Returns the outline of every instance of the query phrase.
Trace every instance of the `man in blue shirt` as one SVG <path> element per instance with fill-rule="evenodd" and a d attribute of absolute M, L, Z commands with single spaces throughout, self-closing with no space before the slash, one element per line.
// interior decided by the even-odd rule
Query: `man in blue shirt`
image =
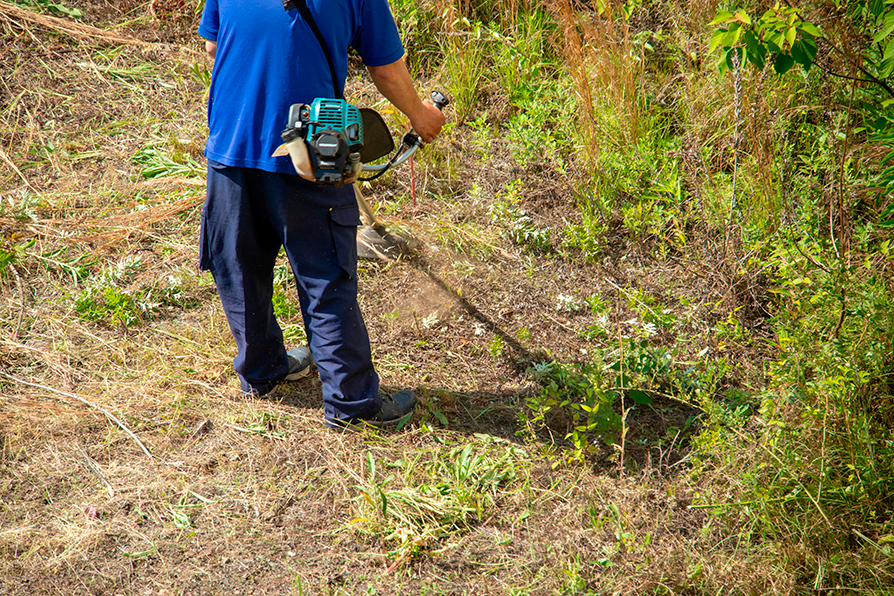
<path fill-rule="evenodd" d="M 310 103 L 317 97 L 332 97 L 333 87 L 343 89 L 347 71 L 347 47 L 353 47 L 363 60 L 378 90 L 408 117 L 419 137 L 430 143 L 440 131 L 445 119 L 436 107 L 420 100 L 403 60 L 403 49 L 387 0 L 305 0 L 330 52 L 337 81 L 333 81 L 322 46 L 297 9 L 284 10 L 282 0 L 207 0 L 198 33 L 206 39 L 206 51 L 215 58 L 208 108 L 209 136 L 205 152 L 208 159 L 208 186 L 201 227 L 200 268 L 211 271 L 238 350 L 234 365 L 245 394 L 266 395 L 281 382 L 299 378 L 309 373 L 312 353 L 322 382 L 325 421 L 333 429 L 364 420 L 378 426 L 394 423 L 411 413 L 417 401 L 411 390 L 381 396 L 367 332 L 357 303 L 356 238 L 359 213 L 352 187 L 319 186 L 297 176 L 289 157 L 274 157 L 292 103 Z M 286 352 L 282 333 L 273 313 L 273 269 L 280 247 L 285 247 L 295 278 L 310 349 L 300 347 Z"/>

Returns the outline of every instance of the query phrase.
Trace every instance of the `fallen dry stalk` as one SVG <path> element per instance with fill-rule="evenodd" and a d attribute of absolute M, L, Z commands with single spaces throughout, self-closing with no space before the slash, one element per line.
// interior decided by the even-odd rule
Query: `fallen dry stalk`
<path fill-rule="evenodd" d="M 31 184 L 27 178 L 23 174 L 2 148 L 0 148 L 0 157 L 11 169 L 15 173 L 20 177 L 28 188 L 37 193 L 37 191 Z"/>
<path fill-rule="evenodd" d="M 205 196 L 192 196 L 177 202 L 152 214 L 151 213 L 141 221 L 126 228 L 117 230 L 112 229 L 106 232 L 100 233 L 93 236 L 81 237 L 82 241 L 103 241 L 100 248 L 107 249 L 113 245 L 127 239 L 136 232 L 141 231 L 145 228 L 180 214 L 203 203 Z"/>
<path fill-rule="evenodd" d="M 20 303 L 20 308 L 17 323 L 13 335 L 13 341 L 17 342 L 24 317 L 25 305 L 24 295 L 21 278 L 16 268 L 10 263 L 7 266 L 13 273 L 16 279 Z"/>
<path fill-rule="evenodd" d="M 0 14 L 27 21 L 80 38 L 97 39 L 112 43 L 138 46 L 146 48 L 159 49 L 166 48 L 166 44 L 151 43 L 133 37 L 116 34 L 94 27 L 64 19 L 45 15 L 26 9 L 5 1 L 0 0 Z M 203 53 L 188 47 L 179 47 L 184 51 L 196 55 L 203 55 Z"/>
<path fill-rule="evenodd" d="M 98 243 L 100 249 L 107 249 L 152 225 L 159 223 L 201 205 L 205 199 L 204 195 L 193 195 L 172 203 L 155 208 L 99 218 L 83 218 L 78 220 L 61 218 L 48 218 L 39 220 L 39 225 L 29 223 L 28 228 L 35 235 L 48 238 L 55 234 L 56 239 L 70 243 L 80 245 L 86 242 Z M 72 233 L 73 227 L 88 230 L 100 228 L 106 231 L 77 235 Z M 0 223 L 12 223 L 10 218 L 0 218 Z"/>
<path fill-rule="evenodd" d="M 0 375 L 20 384 L 37 388 L 57 394 L 77 401 L 104 414 L 108 419 L 114 423 L 133 439 L 144 453 L 151 458 L 155 459 L 152 454 L 132 431 L 128 427 L 109 411 L 88 401 L 80 396 L 70 393 L 64 392 L 54 388 L 47 386 L 22 380 L 0 371 Z"/>

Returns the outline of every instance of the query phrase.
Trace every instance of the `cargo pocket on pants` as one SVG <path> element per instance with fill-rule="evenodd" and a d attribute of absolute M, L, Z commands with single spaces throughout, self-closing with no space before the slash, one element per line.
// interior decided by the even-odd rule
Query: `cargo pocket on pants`
<path fill-rule="evenodd" d="M 355 277 L 357 264 L 357 250 L 356 243 L 357 227 L 361 224 L 358 204 L 354 204 L 330 209 L 330 226 L 338 263 L 351 280 Z"/>

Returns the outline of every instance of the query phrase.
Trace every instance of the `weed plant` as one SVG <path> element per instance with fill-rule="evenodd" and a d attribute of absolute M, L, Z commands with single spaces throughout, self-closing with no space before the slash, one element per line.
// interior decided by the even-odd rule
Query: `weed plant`
<path fill-rule="evenodd" d="M 528 457 L 524 450 L 496 441 L 487 435 L 480 435 L 477 440 L 436 455 L 430 463 L 424 464 L 422 454 L 387 463 L 385 471 L 369 451 L 366 455 L 365 478 L 358 488 L 359 495 L 355 500 L 359 515 L 350 523 L 360 531 L 373 534 L 394 545 L 393 556 L 401 559 L 427 551 L 436 550 L 441 541 L 458 539 L 474 525 L 493 514 L 500 494 L 510 488 L 527 464 Z"/>

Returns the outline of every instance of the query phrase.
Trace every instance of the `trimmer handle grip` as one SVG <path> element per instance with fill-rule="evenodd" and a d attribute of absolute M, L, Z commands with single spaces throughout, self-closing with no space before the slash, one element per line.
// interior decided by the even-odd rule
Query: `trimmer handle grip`
<path fill-rule="evenodd" d="M 449 104 L 449 99 L 442 93 L 438 91 L 432 91 L 430 96 L 433 104 L 439 109 L 443 111 L 445 107 Z"/>

